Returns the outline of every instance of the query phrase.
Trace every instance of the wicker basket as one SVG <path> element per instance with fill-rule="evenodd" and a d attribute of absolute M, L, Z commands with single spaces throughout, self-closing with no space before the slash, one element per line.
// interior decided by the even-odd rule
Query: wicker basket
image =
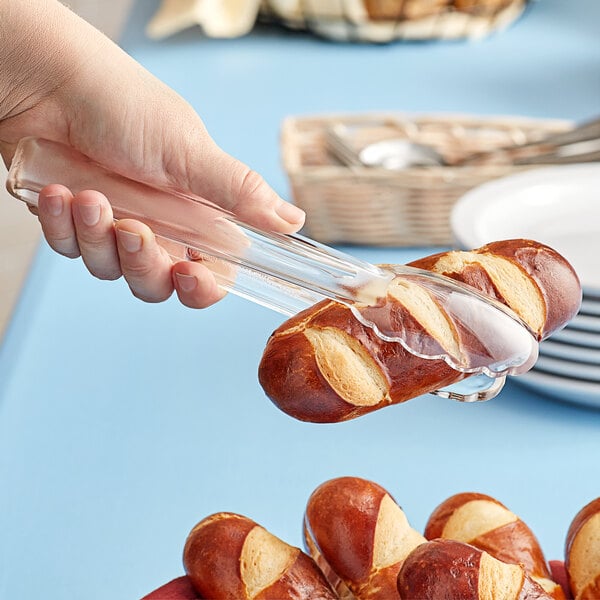
<path fill-rule="evenodd" d="M 450 225 L 450 213 L 455 202 L 470 189 L 487 181 L 529 168 L 509 165 L 412 167 L 401 171 L 392 171 L 382 168 L 344 165 L 330 150 L 327 135 L 332 126 L 349 126 L 356 132 L 357 145 L 393 138 L 405 137 L 417 142 L 433 146 L 449 161 L 473 153 L 538 139 L 547 134 L 567 130 L 572 123 L 556 120 L 533 120 L 522 118 L 477 118 L 470 116 L 412 116 L 394 114 L 357 116 L 290 117 L 283 122 L 281 139 L 283 164 L 290 182 L 293 199 L 307 214 L 305 233 L 313 238 L 326 243 L 345 243 L 381 246 L 451 245 L 453 241 Z"/>
<path fill-rule="evenodd" d="M 275 20 L 290 28 L 307 30 L 326 38 L 341 41 L 364 42 L 387 42 L 395 40 L 423 40 L 436 39 L 481 38 L 494 31 L 503 29 L 518 18 L 525 9 L 528 0 L 262 0 L 261 18 Z"/>

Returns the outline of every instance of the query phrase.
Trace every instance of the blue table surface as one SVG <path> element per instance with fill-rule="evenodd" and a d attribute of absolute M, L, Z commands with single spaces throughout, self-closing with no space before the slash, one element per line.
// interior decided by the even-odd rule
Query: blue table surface
<path fill-rule="evenodd" d="M 257 366 L 267 338 L 282 319 L 277 314 L 232 296 L 204 312 L 186 309 L 173 300 L 154 306 L 133 299 L 123 281 L 104 283 L 89 277 L 80 261 L 67 261 L 42 246 L 2 347 L 0 357 L 0 598 L 15 600 L 84 598 L 90 600 L 136 599 L 183 572 L 181 556 L 186 535 L 195 523 L 212 512 L 224 510 L 244 513 L 293 545 L 301 545 L 302 512 L 310 492 L 321 482 L 340 475 L 356 475 L 378 481 L 395 496 L 416 528 L 422 529 L 432 508 L 452 493 L 469 490 L 492 494 L 522 517 L 536 533 L 548 558 L 561 558 L 568 523 L 583 504 L 600 495 L 600 412 L 539 396 L 512 382 L 491 402 L 468 406 L 428 396 L 340 425 L 301 424 L 278 411 L 264 395 L 257 381 Z M 398 43 L 379 47 L 335 44 L 307 35 L 262 27 L 241 40 L 208 40 L 195 29 L 159 43 L 146 40 L 142 29 L 157 7 L 157 1 L 138 1 L 121 42 L 124 49 L 193 104 L 221 146 L 261 172 L 284 197 L 289 191 L 280 163 L 278 140 L 280 122 L 289 115 L 381 110 L 506 114 L 582 120 L 596 114 L 600 105 L 600 3 L 596 0 L 543 0 L 532 4 L 525 15 L 506 31 L 477 42 Z M 428 248 L 393 249 L 349 248 L 356 255 L 375 262 L 403 262 L 430 252 Z"/>

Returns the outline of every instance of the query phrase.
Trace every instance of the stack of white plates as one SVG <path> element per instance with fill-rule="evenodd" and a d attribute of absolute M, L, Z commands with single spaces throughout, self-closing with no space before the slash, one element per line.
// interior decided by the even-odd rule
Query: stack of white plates
<path fill-rule="evenodd" d="M 491 241 L 514 238 L 529 238 L 546 244 L 554 248 L 569 260 L 580 277 L 583 289 L 583 301 L 579 313 L 566 327 L 540 344 L 540 356 L 534 368 L 528 373 L 514 380 L 541 393 L 568 401 L 600 407 L 600 164 L 581 164 L 567 166 L 540 168 L 493 181 L 473 189 L 457 202 L 452 212 L 452 228 L 458 243 L 465 248 L 475 248 Z"/>

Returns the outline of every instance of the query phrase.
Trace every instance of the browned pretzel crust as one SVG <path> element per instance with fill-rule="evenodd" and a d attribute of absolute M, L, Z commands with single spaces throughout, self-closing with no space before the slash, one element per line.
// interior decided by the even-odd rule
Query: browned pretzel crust
<path fill-rule="evenodd" d="M 422 359 L 410 353 L 399 344 L 382 340 L 369 328 L 359 323 L 348 308 L 332 301 L 323 301 L 291 318 L 280 326 L 268 340 L 259 368 L 259 380 L 268 397 L 283 411 L 300 420 L 316 422 L 335 422 L 351 419 L 386 406 L 399 403 L 460 381 L 465 375 L 451 367 L 442 360 Z M 563 326 L 576 314 L 581 302 L 581 287 L 575 271 L 563 257 L 549 247 L 533 241 L 519 239 L 492 243 L 471 252 L 455 251 L 441 253 L 415 261 L 410 265 L 445 275 L 467 284 L 507 305 L 524 320 L 540 340 Z M 407 323 L 445 349 L 473 349 L 474 339 L 470 332 L 456 330 L 438 303 L 419 289 L 393 282 L 389 287 L 386 305 L 400 331 Z"/>

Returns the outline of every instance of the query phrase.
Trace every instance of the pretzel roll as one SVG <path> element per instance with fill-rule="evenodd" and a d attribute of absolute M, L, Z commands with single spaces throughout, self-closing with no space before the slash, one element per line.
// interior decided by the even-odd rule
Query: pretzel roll
<path fill-rule="evenodd" d="M 573 268 L 563 257 L 550 247 L 531 240 L 518 239 L 493 242 L 473 251 L 454 251 L 441 253 L 410 263 L 414 266 L 446 276 L 471 286 L 508 306 L 537 334 L 538 340 L 542 340 L 563 327 L 579 310 L 582 295 L 580 282 Z"/>
<path fill-rule="evenodd" d="M 404 600 L 550 600 L 551 598 L 538 583 L 529 577 L 521 565 L 509 564 L 498 560 L 487 553 L 469 544 L 447 539 L 435 539 L 419 546 L 406 558 L 399 573 L 397 583 L 399 595 Z"/>
<path fill-rule="evenodd" d="M 354 477 L 342 477 L 325 482 L 314 491 L 307 504 L 304 522 L 306 547 L 340 593 L 341 597 L 363 600 L 392 600 L 397 597 L 396 578 L 403 560 L 417 546 L 425 541 L 422 535 L 411 528 L 402 510 L 384 488 L 370 481 Z"/>
<path fill-rule="evenodd" d="M 565 565 L 567 570 L 571 589 L 576 600 L 597 600 L 600 596 L 600 498 L 597 498 L 582 508 L 577 514 L 570 525 L 566 539 Z"/>
<path fill-rule="evenodd" d="M 495 558 L 504 562 L 514 564 L 521 564 L 532 578 L 539 583 L 548 594 L 556 600 L 564 600 L 564 594 L 560 585 L 552 580 L 550 571 L 539 542 L 529 527 L 516 515 L 494 498 L 480 493 L 461 493 L 450 497 L 438 506 L 431 515 L 425 527 L 425 537 L 430 540 L 437 538 L 444 538 L 467 543 L 488 553 Z"/>
<path fill-rule="evenodd" d="M 186 572 L 196 590 L 202 598 L 237 600 L 280 600 L 285 597 L 300 600 L 335 600 L 337 596 L 313 560 L 299 549 L 291 546 L 271 534 L 251 520 L 241 515 L 222 512 L 205 518 L 192 529 L 185 544 L 183 560 Z"/>
<path fill-rule="evenodd" d="M 421 358 L 407 351 L 400 343 L 384 341 L 370 328 L 358 322 L 349 308 L 333 301 L 323 301 L 285 321 L 271 336 L 267 343 L 259 368 L 259 380 L 266 394 L 280 409 L 299 420 L 315 422 L 336 422 L 351 419 L 386 406 L 399 403 L 460 381 L 466 374 L 452 368 L 444 360 Z M 446 252 L 413 262 L 412 266 L 441 273 L 467 284 L 505 304 L 519 315 L 540 340 L 561 327 L 575 315 L 581 302 L 581 287 L 575 272 L 564 258 L 548 247 L 528 240 L 512 240 L 491 244 L 471 252 Z M 485 356 L 486 350 L 471 331 L 461 330 L 452 321 L 435 298 L 423 288 L 399 277 L 391 282 L 382 305 L 368 310 L 383 311 L 399 335 L 409 329 L 428 341 L 428 345 L 452 356 L 479 354 Z"/>

